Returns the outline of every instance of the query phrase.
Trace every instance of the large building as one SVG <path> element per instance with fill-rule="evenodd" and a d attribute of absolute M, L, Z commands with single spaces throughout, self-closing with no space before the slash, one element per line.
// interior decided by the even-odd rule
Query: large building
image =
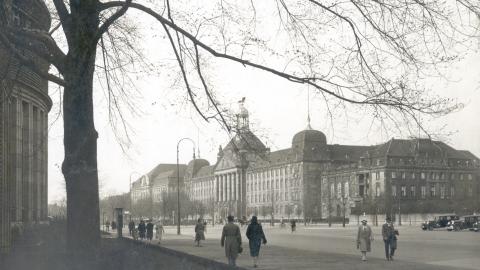
<path fill-rule="evenodd" d="M 47 81 L 41 78 L 27 67 L 19 63 L 13 54 L 8 52 L 5 46 L 0 41 L 0 186 L 0 251 L 5 252 L 10 249 L 12 238 L 12 231 L 16 232 L 17 228 L 47 220 L 47 143 L 48 113 L 52 105 L 51 100 L 48 95 Z M 50 29 L 50 14 L 43 0 L 20 0 L 16 1 L 6 0 L 0 8 L 0 28 L 6 25 L 30 28 L 46 31 Z M 28 56 L 44 70 L 48 70 L 49 65 L 25 50 L 23 53 Z"/>
<path fill-rule="evenodd" d="M 457 150 L 442 142 L 429 139 L 392 139 L 383 144 L 367 146 L 328 144 L 325 136 L 322 132 L 312 129 L 309 122 L 306 128 L 293 136 L 290 148 L 271 152 L 254 134 L 249 127 L 249 114 L 241 102 L 237 120 L 237 133 L 225 147 L 219 149 L 217 161 L 212 165 L 205 159 L 194 159 L 187 165 L 184 178 L 182 183 L 191 200 L 205 205 L 214 210 L 205 214 L 209 218 L 224 219 L 229 213 L 239 217 L 255 214 L 267 218 L 297 218 L 318 221 L 365 213 L 381 213 L 386 214 L 434 212 L 469 212 L 478 211 L 480 207 L 479 198 L 480 160 L 469 151 Z"/>

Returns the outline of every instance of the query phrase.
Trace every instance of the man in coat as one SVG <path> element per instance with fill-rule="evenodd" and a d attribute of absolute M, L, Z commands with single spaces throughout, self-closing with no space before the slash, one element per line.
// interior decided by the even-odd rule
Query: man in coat
<path fill-rule="evenodd" d="M 388 260 L 393 260 L 393 256 L 395 248 L 396 247 L 393 247 L 395 235 L 395 229 L 390 217 L 386 217 L 386 222 L 382 227 L 382 234 L 385 246 L 385 252 L 387 261 Z"/>
<path fill-rule="evenodd" d="M 261 225 L 258 221 L 256 216 L 253 216 L 250 223 L 247 228 L 246 235 L 249 241 L 250 254 L 253 259 L 253 267 L 257 269 L 258 258 L 261 245 L 261 243 L 266 244 L 267 242 L 266 238 Z"/>
<path fill-rule="evenodd" d="M 229 215 L 227 218 L 228 222 L 223 228 L 222 232 L 221 241 L 221 246 L 225 248 L 225 254 L 228 259 L 228 264 L 232 266 L 236 266 L 236 259 L 240 250 L 242 241 L 239 227 L 233 223 L 234 217 Z"/>
<path fill-rule="evenodd" d="M 371 228 L 367 225 L 367 221 L 364 217 L 361 222 L 362 223 L 359 227 L 358 229 L 357 240 L 357 249 L 361 250 L 362 256 L 362 261 L 366 261 L 367 260 L 366 255 L 366 253 L 371 251 L 371 243 L 373 240 L 373 236 Z"/>
<path fill-rule="evenodd" d="M 153 234 L 154 224 L 153 224 L 151 219 L 149 219 L 147 225 L 146 223 L 146 228 L 147 238 L 150 242 L 153 238 Z"/>

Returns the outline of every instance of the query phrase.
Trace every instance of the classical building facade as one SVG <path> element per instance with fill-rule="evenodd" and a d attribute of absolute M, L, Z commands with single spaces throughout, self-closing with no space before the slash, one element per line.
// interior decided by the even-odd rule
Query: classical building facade
<path fill-rule="evenodd" d="M 47 81 L 42 79 L 28 68 L 23 65 L 0 43 L 0 184 L 0 250 L 4 252 L 9 250 L 12 238 L 12 228 L 26 225 L 47 220 L 47 143 L 48 113 L 52 105 L 51 100 L 48 96 Z M 18 1 L 5 1 L 0 9 L 1 13 L 0 27 L 7 25 L 38 29 L 44 31 L 48 31 L 50 27 L 50 14 L 43 1 L 39 0 L 20 0 Z M 28 51 L 24 51 L 25 55 L 29 57 L 47 72 L 49 65 L 34 56 Z"/>
<path fill-rule="evenodd" d="M 317 221 L 324 221 L 351 215 L 382 213 L 383 214 L 462 211 L 469 212 L 478 211 L 480 207 L 480 160 L 468 151 L 457 150 L 442 142 L 429 139 L 392 139 L 379 145 L 363 146 L 328 144 L 325 135 L 320 131 L 312 129 L 309 122 L 306 128 L 293 136 L 291 147 L 271 152 L 249 128 L 249 114 L 241 102 L 237 120 L 236 134 L 224 148 L 220 147 L 215 165 L 203 159 L 193 159 L 187 166 L 182 184 L 191 200 L 204 205 L 211 210 L 205 213 L 206 218 L 224 219 L 229 213 L 238 217 L 256 215 L 265 218 L 298 218 Z"/>
<path fill-rule="evenodd" d="M 228 214 L 233 214 L 238 217 L 255 214 L 263 217 L 286 218 L 303 218 L 315 220 L 327 220 L 333 217 L 349 216 L 353 214 L 370 213 L 394 214 L 400 212 L 408 212 L 413 213 L 437 211 L 443 212 L 458 211 L 462 208 L 466 212 L 478 211 L 480 207 L 480 160 L 468 151 L 456 150 L 443 142 L 417 138 L 405 140 L 392 139 L 383 144 L 367 146 L 328 144 L 325 136 L 322 132 L 312 129 L 309 122 L 306 129 L 295 134 L 290 148 L 271 152 L 250 130 L 248 124 L 248 112 L 242 104 L 237 118 L 237 133 L 225 148 L 219 150 L 217 162 L 213 165 L 204 160 L 200 162 L 193 160 L 195 169 L 185 177 L 185 186 L 192 199 L 214 206 L 216 218 L 223 218 Z M 451 207 L 456 203 L 458 207 Z"/>

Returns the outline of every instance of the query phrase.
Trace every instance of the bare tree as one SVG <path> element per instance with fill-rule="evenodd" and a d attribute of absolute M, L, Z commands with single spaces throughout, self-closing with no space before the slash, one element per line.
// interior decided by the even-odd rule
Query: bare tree
<path fill-rule="evenodd" d="M 135 23 L 128 20 L 127 12 L 139 11 L 152 17 L 159 23 L 178 65 L 188 99 L 205 121 L 218 120 L 229 131 L 230 127 L 205 73 L 211 58 L 231 61 L 253 69 L 267 72 L 291 82 L 310 86 L 324 99 L 333 117 L 334 109 L 356 104 L 358 109 L 367 109 L 379 122 L 412 123 L 422 127 L 417 115 L 424 114 L 435 116 L 446 114 L 461 106 L 454 101 L 433 95 L 421 84 L 424 77 L 442 74 L 442 68 L 457 60 L 477 35 L 479 7 L 476 1 L 460 0 L 447 2 L 418 0 L 396 1 L 339 0 L 327 1 L 295 1 L 277 0 L 270 6 L 263 1 L 235 1 L 221 0 L 188 8 L 195 3 L 189 1 L 172 4 L 168 1 L 49 0 L 53 3 L 52 17 L 59 20 L 48 33 L 31 28 L 16 27 L 8 21 L 11 1 L 3 1 L 0 5 L 1 16 L 0 43 L 27 66 L 44 78 L 63 87 L 63 114 L 65 158 L 62 166 L 67 192 L 67 241 L 70 252 L 94 252 L 100 240 L 97 156 L 97 132 L 94 125 L 93 102 L 94 79 L 103 74 L 112 115 L 120 110 L 121 97 L 115 94 L 123 92 L 119 78 L 128 62 L 143 62 L 141 51 L 134 43 Z M 46 72 L 21 52 L 27 49 L 52 65 L 56 71 Z M 278 25 L 278 31 L 272 34 L 265 31 L 265 24 Z M 63 30 L 63 36 L 52 38 L 58 29 Z M 275 37 L 282 39 L 282 46 L 278 48 Z M 275 18 L 267 17 L 273 11 L 277 12 Z M 125 129 L 125 121 L 120 121 Z"/>

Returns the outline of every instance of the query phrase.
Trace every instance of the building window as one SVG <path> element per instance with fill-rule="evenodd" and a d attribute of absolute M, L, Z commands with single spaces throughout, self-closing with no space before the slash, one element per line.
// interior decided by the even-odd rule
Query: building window
<path fill-rule="evenodd" d="M 401 174 L 402 179 L 405 179 L 406 178 L 406 174 L 407 173 L 403 172 Z"/>
<path fill-rule="evenodd" d="M 397 177 L 396 172 L 392 172 L 392 179 L 395 179 Z"/>
<path fill-rule="evenodd" d="M 415 187 L 416 186 L 412 185 L 410 187 L 410 195 L 412 198 L 415 197 Z"/>
<path fill-rule="evenodd" d="M 392 196 L 395 197 L 396 197 L 397 190 L 395 185 L 392 185 Z"/>
<path fill-rule="evenodd" d="M 413 179 L 417 178 L 416 177 L 415 173 L 413 172 L 412 171 L 411 178 Z"/>
<path fill-rule="evenodd" d="M 426 177 L 426 176 L 425 172 L 421 172 L 421 179 L 425 179 Z"/>
<path fill-rule="evenodd" d="M 375 193 L 378 198 L 380 195 L 380 183 L 377 182 L 375 186 Z"/>
<path fill-rule="evenodd" d="M 445 198 L 445 184 L 441 184 L 440 187 L 440 198 L 443 199 Z"/>
<path fill-rule="evenodd" d="M 406 186 L 401 186 L 401 195 L 402 197 L 406 197 Z"/>
<path fill-rule="evenodd" d="M 454 198 L 455 196 L 455 187 L 452 185 L 450 188 L 450 194 L 451 198 Z"/>
<path fill-rule="evenodd" d="M 436 185 L 432 184 L 430 186 L 430 197 L 435 197 L 436 195 L 436 191 L 435 186 Z"/>
<path fill-rule="evenodd" d="M 421 195 L 422 199 L 425 199 L 426 197 L 426 186 L 421 186 Z"/>
<path fill-rule="evenodd" d="M 472 197 L 473 195 L 473 191 L 472 184 L 469 184 L 467 188 L 467 195 L 468 197 Z"/>
<path fill-rule="evenodd" d="M 472 174 L 468 174 L 468 180 L 472 180 L 473 178 Z"/>
<path fill-rule="evenodd" d="M 460 180 L 464 180 L 464 174 L 460 174 Z"/>

